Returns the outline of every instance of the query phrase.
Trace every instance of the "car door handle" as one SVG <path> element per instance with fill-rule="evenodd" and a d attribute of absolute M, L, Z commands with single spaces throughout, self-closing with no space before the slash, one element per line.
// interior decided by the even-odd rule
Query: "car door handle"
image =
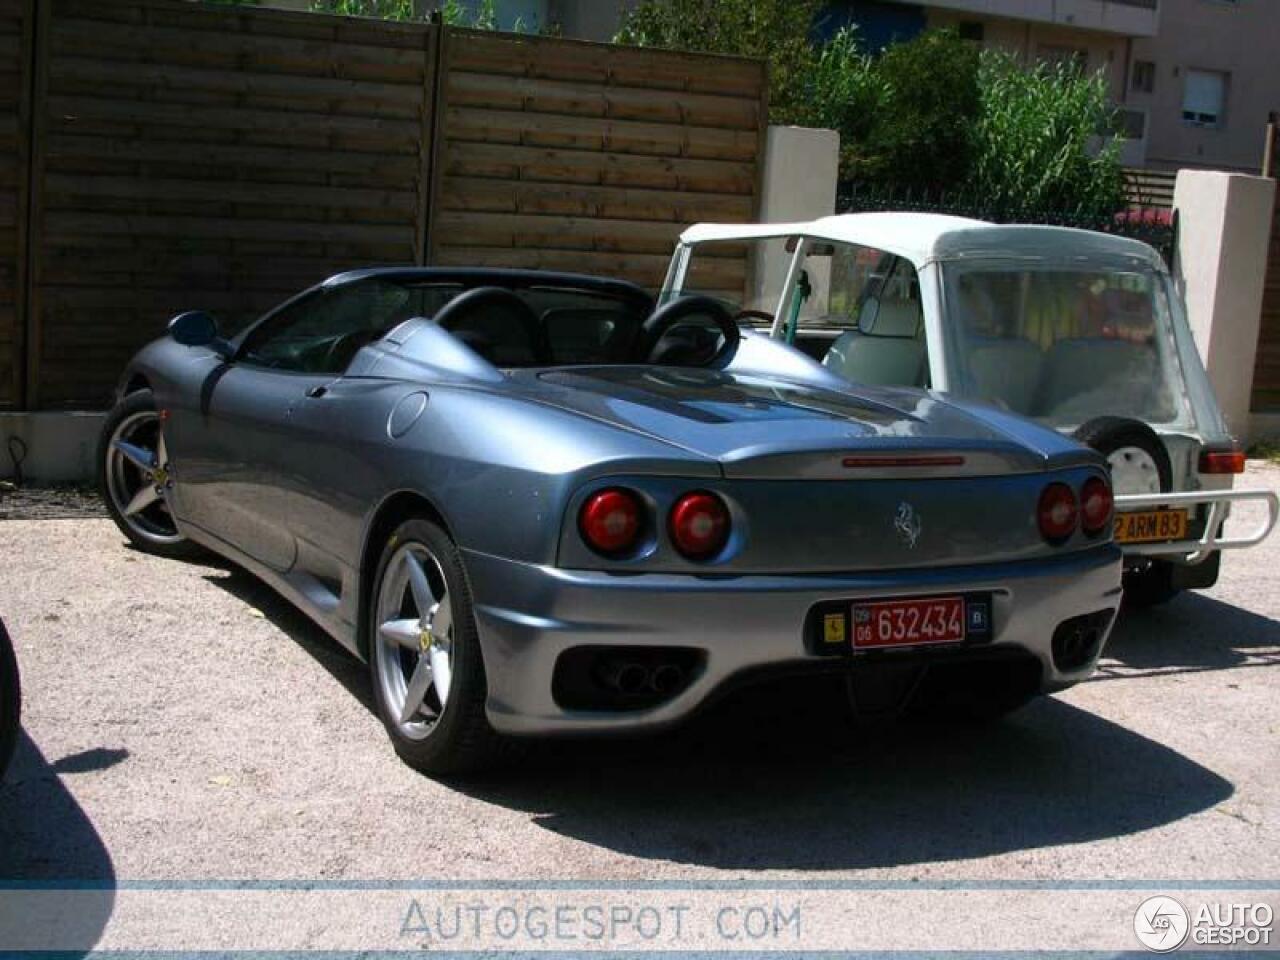
<path fill-rule="evenodd" d="M 305 396 L 309 398 L 319 398 L 324 396 L 328 391 L 328 385 L 319 385 L 306 389 Z"/>

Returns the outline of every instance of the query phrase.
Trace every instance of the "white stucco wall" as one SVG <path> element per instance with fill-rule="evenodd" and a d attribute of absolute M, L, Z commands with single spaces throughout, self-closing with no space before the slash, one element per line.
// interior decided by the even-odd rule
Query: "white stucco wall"
<path fill-rule="evenodd" d="M 1250 428 L 1249 405 L 1259 332 L 1264 279 L 1276 184 L 1274 180 L 1214 171 L 1181 170 L 1177 175 L 1174 202 L 1178 215 L 1178 245 L 1176 267 L 1195 340 L 1230 430 L 1239 437 L 1247 438 Z"/>
<path fill-rule="evenodd" d="M 834 213 L 838 172 L 839 134 L 832 130 L 785 126 L 772 126 L 768 128 L 762 178 L 760 212 L 760 222 L 781 222 L 811 220 Z M 790 257 L 785 251 L 785 241 L 772 241 L 764 246 L 764 252 L 754 265 L 756 303 L 777 304 Z M 815 259 L 807 269 L 814 289 L 810 304 L 826 304 L 830 268 Z"/>

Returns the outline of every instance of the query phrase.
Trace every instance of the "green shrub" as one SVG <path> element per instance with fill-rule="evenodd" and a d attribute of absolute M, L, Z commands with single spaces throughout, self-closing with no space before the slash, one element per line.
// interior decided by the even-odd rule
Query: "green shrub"
<path fill-rule="evenodd" d="M 996 208 L 1020 208 L 1097 217 L 1111 215 L 1123 205 L 1124 196 L 1118 139 L 1107 132 L 1115 129 L 1115 111 L 1110 103 L 1105 78 L 1099 73 L 1090 75 L 1071 64 L 1039 64 L 1031 68 L 1022 67 L 1011 55 L 995 51 L 983 52 L 978 81 L 981 101 L 973 134 L 973 161 L 966 182 L 968 192 Z"/>
<path fill-rule="evenodd" d="M 429 17 L 432 5 L 422 0 L 312 0 L 311 8 L 313 12 L 350 16 L 358 16 L 403 21 L 424 20 Z M 483 0 L 473 13 L 459 0 L 445 0 L 440 6 L 441 17 L 444 23 L 454 26 L 493 30 L 497 30 L 496 0 Z"/>

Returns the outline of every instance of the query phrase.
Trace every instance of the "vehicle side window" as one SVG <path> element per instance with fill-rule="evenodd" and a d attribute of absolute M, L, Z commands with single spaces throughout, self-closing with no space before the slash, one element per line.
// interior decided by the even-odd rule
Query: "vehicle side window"
<path fill-rule="evenodd" d="M 857 283 L 844 287 L 847 296 L 841 305 L 842 314 L 855 302 L 855 327 L 836 339 L 822 362 L 851 381 L 864 384 L 921 387 L 929 383 L 929 365 L 918 276 L 913 265 L 906 259 L 883 254 L 871 267 L 869 255 L 862 257 L 859 270 L 847 275 Z M 850 265 L 857 265 L 857 261 L 851 258 Z"/>
<path fill-rule="evenodd" d="M 872 247 L 847 244 L 834 244 L 829 261 L 830 280 L 828 301 L 817 305 L 816 310 L 824 323 L 839 327 L 848 327 L 856 325 L 859 309 L 867 296 L 883 284 L 886 272 L 892 267 L 895 258 Z"/>
<path fill-rule="evenodd" d="M 412 313 L 409 294 L 402 286 L 374 282 L 320 291 L 277 312 L 261 324 L 248 336 L 238 357 L 243 363 L 285 371 L 339 375 L 344 371 L 359 348 L 379 338 Z"/>

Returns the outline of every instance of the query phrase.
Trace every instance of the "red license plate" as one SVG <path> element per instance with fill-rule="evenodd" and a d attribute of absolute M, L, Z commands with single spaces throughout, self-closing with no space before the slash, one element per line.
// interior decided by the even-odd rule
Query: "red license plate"
<path fill-rule="evenodd" d="M 965 641 L 965 598 L 956 596 L 853 604 L 853 648 L 867 649 L 934 644 L 958 643 Z"/>

